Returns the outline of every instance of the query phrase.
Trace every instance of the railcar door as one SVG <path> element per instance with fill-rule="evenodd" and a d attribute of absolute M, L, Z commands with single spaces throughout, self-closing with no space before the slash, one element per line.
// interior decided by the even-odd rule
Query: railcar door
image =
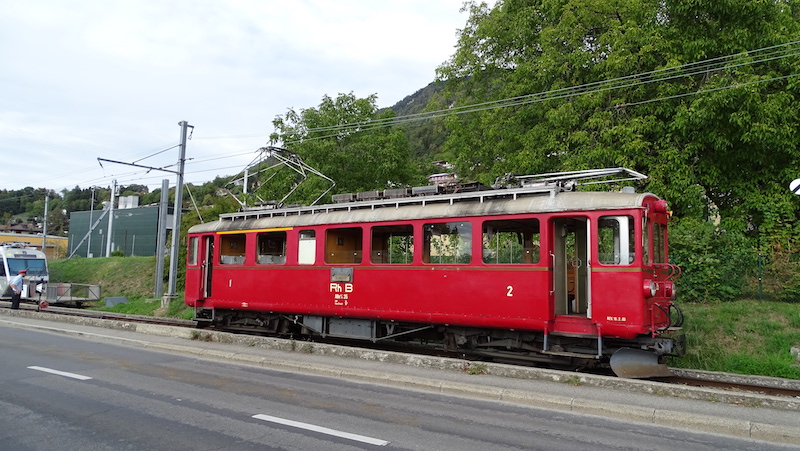
<path fill-rule="evenodd" d="M 205 299 L 211 296 L 212 284 L 212 277 L 214 257 L 214 236 L 203 236 L 204 247 L 202 266 L 201 298 Z"/>
<path fill-rule="evenodd" d="M 553 266 L 553 279 L 552 298 L 555 314 L 586 317 L 591 318 L 591 291 L 590 240 L 591 236 L 589 218 L 580 216 L 560 217 L 551 219 L 552 242 L 551 247 L 551 262 Z"/>

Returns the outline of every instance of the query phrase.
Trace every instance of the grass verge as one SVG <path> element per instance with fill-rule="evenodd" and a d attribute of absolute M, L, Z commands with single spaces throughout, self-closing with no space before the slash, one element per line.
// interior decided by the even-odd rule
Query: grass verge
<path fill-rule="evenodd" d="M 155 257 L 105 257 L 101 258 L 77 258 L 48 262 L 51 275 L 51 282 L 75 283 L 93 285 L 100 285 L 102 298 L 109 297 L 126 297 L 129 302 L 106 307 L 103 301 L 86 304 L 92 309 L 130 314 L 154 316 L 165 316 L 189 319 L 193 317 L 193 311 L 184 304 L 182 292 L 178 292 L 176 298 L 171 301 L 166 309 L 161 309 L 161 299 L 154 299 L 154 292 L 156 261 Z M 164 280 L 165 289 L 167 280 Z"/>
<path fill-rule="evenodd" d="M 739 300 L 730 302 L 718 303 L 680 304 L 685 316 L 684 328 L 687 338 L 687 355 L 679 359 L 670 359 L 669 366 L 744 374 L 800 379 L 800 365 L 790 351 L 793 346 L 800 346 L 800 307 L 796 304 L 750 300 Z"/>

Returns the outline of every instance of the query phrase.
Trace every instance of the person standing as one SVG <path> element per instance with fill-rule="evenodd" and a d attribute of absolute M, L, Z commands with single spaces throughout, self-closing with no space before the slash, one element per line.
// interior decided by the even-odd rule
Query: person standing
<path fill-rule="evenodd" d="M 24 277 L 27 273 L 27 270 L 23 269 L 24 270 L 20 270 L 16 276 L 12 278 L 9 284 L 12 290 L 11 309 L 18 309 L 20 304 L 21 298 L 24 282 Z"/>

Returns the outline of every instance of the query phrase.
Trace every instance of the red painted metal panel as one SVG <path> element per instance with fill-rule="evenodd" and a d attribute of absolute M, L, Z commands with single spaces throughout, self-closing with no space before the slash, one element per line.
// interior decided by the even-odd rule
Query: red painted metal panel
<path fill-rule="evenodd" d="M 258 267 L 251 266 L 227 267 L 217 266 L 214 273 L 213 297 L 203 305 L 214 307 L 289 313 L 387 319 L 427 323 L 432 322 L 487 327 L 498 327 L 528 329 L 541 329 L 550 316 L 548 304 L 548 273 L 544 268 L 506 269 L 463 267 L 355 267 L 351 283 L 330 282 L 330 267 L 304 267 L 294 266 Z M 187 292 L 199 273 L 194 268 L 187 271 Z"/>

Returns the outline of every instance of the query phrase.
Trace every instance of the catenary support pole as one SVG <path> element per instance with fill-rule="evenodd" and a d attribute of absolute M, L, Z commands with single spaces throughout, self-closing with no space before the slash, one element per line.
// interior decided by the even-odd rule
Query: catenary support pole
<path fill-rule="evenodd" d="M 48 228 L 47 219 L 49 207 L 49 193 L 45 197 L 43 228 L 42 251 L 47 257 L 47 238 Z"/>
<path fill-rule="evenodd" d="M 110 257 L 111 255 L 113 244 L 112 238 L 113 234 L 113 229 L 114 207 L 115 200 L 117 187 L 117 182 L 115 178 L 112 185 L 110 201 L 108 209 L 109 216 L 108 223 L 108 227 L 106 243 L 106 249 L 105 256 Z"/>
<path fill-rule="evenodd" d="M 174 219 L 172 233 L 170 260 L 169 283 L 167 295 L 162 298 L 162 307 L 177 296 L 176 287 L 178 256 L 178 252 L 180 244 L 180 228 L 182 208 L 182 195 L 184 179 L 184 174 L 185 158 L 187 138 L 187 131 L 190 126 L 185 120 L 178 123 L 181 127 L 180 150 L 176 183 L 175 192 L 174 210 L 173 215 Z"/>

